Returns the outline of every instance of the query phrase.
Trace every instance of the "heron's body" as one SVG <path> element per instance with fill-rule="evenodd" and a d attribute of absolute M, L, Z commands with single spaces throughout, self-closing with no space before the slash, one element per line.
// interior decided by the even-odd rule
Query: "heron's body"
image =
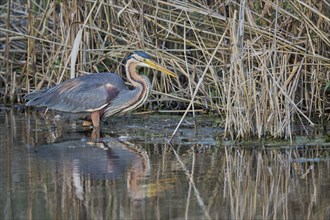
<path fill-rule="evenodd" d="M 149 56 L 142 52 L 138 52 L 128 57 L 125 67 L 127 77 L 134 87 L 132 90 L 128 90 L 123 80 L 117 74 L 111 73 L 95 73 L 82 76 L 68 80 L 51 88 L 34 92 L 29 94 L 25 98 L 29 101 L 25 104 L 28 106 L 43 106 L 60 111 L 77 113 L 80 112 L 90 112 L 94 127 L 99 127 L 99 121 L 102 116 L 108 117 L 112 115 L 126 112 L 137 108 L 145 102 L 150 92 L 151 88 L 149 79 L 144 76 L 140 76 L 136 71 L 137 66 L 145 66 L 160 70 L 170 75 L 175 76 L 174 74 L 151 61 Z"/>

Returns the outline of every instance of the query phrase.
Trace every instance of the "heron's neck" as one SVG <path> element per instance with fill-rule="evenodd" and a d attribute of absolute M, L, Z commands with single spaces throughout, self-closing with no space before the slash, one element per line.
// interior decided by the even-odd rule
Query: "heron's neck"
<path fill-rule="evenodd" d="M 148 96 L 151 89 L 150 83 L 149 79 L 145 76 L 142 76 L 138 74 L 136 68 L 137 68 L 137 64 L 135 62 L 129 61 L 130 62 L 126 64 L 126 72 L 127 78 L 132 84 L 139 92 L 141 94 L 145 93 L 144 95 Z"/>
<path fill-rule="evenodd" d="M 128 107 L 122 111 L 123 113 L 127 111 L 135 109 L 141 106 L 147 99 L 149 95 L 151 88 L 151 84 L 149 80 L 146 76 L 142 76 L 138 74 L 136 69 L 138 65 L 134 62 L 130 61 L 126 64 L 126 72 L 127 78 L 132 84 L 135 88 L 132 92 L 135 93 L 133 98 L 130 102 L 129 107 Z"/>

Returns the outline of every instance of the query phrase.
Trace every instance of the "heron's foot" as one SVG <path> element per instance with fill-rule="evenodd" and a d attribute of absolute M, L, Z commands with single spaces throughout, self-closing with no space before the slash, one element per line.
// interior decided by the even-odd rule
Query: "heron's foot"
<path fill-rule="evenodd" d="M 92 121 L 83 120 L 82 126 L 84 127 L 88 127 L 93 126 L 93 125 Z"/>

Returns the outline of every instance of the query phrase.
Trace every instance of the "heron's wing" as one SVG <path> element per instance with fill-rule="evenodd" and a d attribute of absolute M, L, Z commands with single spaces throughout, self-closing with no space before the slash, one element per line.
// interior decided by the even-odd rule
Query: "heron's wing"
<path fill-rule="evenodd" d="M 122 79 L 118 75 L 110 73 L 97 73 L 86 75 L 69 80 L 49 89 L 34 92 L 29 94 L 25 97 L 28 101 L 26 105 L 29 106 L 44 106 L 61 111 L 74 112 L 89 112 L 101 109 L 110 103 L 118 94 L 122 90 L 126 88 Z"/>

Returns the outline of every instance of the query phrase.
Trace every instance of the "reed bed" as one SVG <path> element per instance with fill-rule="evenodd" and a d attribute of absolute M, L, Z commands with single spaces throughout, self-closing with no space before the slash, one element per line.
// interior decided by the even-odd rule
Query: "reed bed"
<path fill-rule="evenodd" d="M 9 0 L 0 4 L 0 98 L 2 103 L 23 103 L 23 95 L 33 90 L 51 86 L 69 78 L 87 73 L 108 71 L 121 73 L 123 59 L 133 51 L 142 50 L 153 54 L 159 62 L 176 72 L 180 76 L 177 80 L 147 73 L 152 80 L 154 91 L 144 108 L 150 110 L 205 110 L 216 114 L 220 119 L 224 119 L 225 135 L 233 139 L 243 139 L 264 136 L 293 138 L 293 124 L 313 125 L 319 122 L 315 118 L 329 119 L 329 100 L 330 64 L 330 4 L 326 1 L 270 1 L 266 0 L 250 1 L 194 1 L 161 0 L 101 1 L 90 0 L 80 1 L 35 1 Z"/>

